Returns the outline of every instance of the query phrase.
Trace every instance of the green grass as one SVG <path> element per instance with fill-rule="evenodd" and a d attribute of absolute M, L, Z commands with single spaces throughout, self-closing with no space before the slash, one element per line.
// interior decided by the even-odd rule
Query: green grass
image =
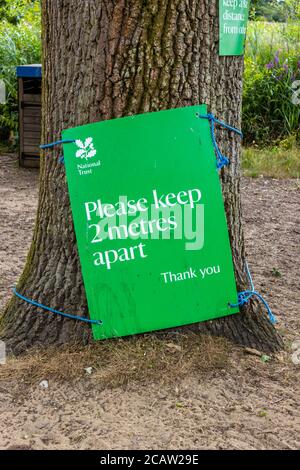
<path fill-rule="evenodd" d="M 290 148 L 285 148 L 283 146 L 263 149 L 255 147 L 248 147 L 243 149 L 242 156 L 242 171 L 245 176 L 254 177 L 265 176 L 263 177 L 282 178 L 300 178 L 300 148 L 294 145 Z"/>

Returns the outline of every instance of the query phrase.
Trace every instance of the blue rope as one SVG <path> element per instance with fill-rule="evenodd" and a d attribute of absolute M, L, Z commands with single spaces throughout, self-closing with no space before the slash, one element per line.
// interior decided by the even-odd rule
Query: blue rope
<path fill-rule="evenodd" d="M 236 133 L 242 137 L 243 137 L 243 135 L 241 131 L 229 125 L 222 121 L 217 119 L 212 113 L 202 115 L 198 115 L 199 119 L 200 118 L 208 119 L 210 123 L 211 134 L 214 147 L 217 159 L 217 168 L 220 169 L 229 164 L 229 158 L 222 154 L 217 143 L 215 135 L 215 124 L 217 124 L 227 129 Z"/>
<path fill-rule="evenodd" d="M 75 141 L 76 140 L 66 139 L 64 140 L 59 140 L 48 144 L 44 144 L 40 145 L 40 148 L 43 149 L 52 148 L 57 145 L 69 143 L 74 143 Z M 62 164 L 64 164 L 64 157 L 62 154 L 59 158 L 59 162 Z"/>
<path fill-rule="evenodd" d="M 42 309 L 61 316 L 76 320 L 82 321 L 88 323 L 96 324 L 101 325 L 103 322 L 100 320 L 94 320 L 79 316 L 73 315 L 67 313 L 61 312 L 46 306 L 28 298 L 22 295 L 18 292 L 17 292 L 16 288 L 13 288 L 13 293 L 18 297 L 26 302 L 35 306 Z"/>
<path fill-rule="evenodd" d="M 203 115 L 198 115 L 199 118 L 208 119 L 210 123 L 211 135 L 217 159 L 217 168 L 220 169 L 229 164 L 229 158 L 222 154 L 217 143 L 215 135 L 215 123 L 237 134 L 241 137 L 243 137 L 242 132 L 238 129 L 229 125 L 222 121 L 217 119 L 211 112 Z M 238 293 L 238 302 L 235 304 L 229 303 L 230 307 L 237 307 L 242 306 L 248 302 L 252 296 L 256 296 L 264 305 L 266 307 L 269 318 L 272 323 L 276 323 L 276 319 L 271 310 L 268 304 L 262 296 L 255 289 L 248 265 L 246 262 L 246 270 L 251 287 L 251 290 L 246 290 Z M 83 317 L 67 314 L 53 309 L 23 296 L 17 292 L 15 288 L 13 290 L 14 294 L 23 300 L 35 306 L 50 312 L 73 319 L 95 324 L 102 324 L 102 321 L 88 319 Z M 57 145 L 76 142 L 74 140 L 60 140 L 47 144 L 40 145 L 41 150 L 42 149 L 52 148 Z M 63 164 L 64 162 L 64 157 L 62 154 L 59 158 L 59 162 Z"/>
<path fill-rule="evenodd" d="M 74 138 L 73 140 L 69 139 L 64 139 L 66 140 L 59 140 L 48 144 L 44 144 L 40 145 L 40 148 L 43 149 L 52 148 L 57 145 L 69 143 L 73 143 L 75 142 Z"/>
<path fill-rule="evenodd" d="M 256 291 L 255 290 L 253 282 L 249 268 L 247 262 L 246 263 L 246 270 L 249 281 L 251 286 L 251 290 L 246 290 L 239 293 L 238 294 L 238 303 L 234 304 L 229 303 L 230 307 L 237 307 L 242 306 L 247 303 L 250 299 L 251 297 L 255 296 L 263 303 L 266 308 L 271 323 L 275 324 L 277 321 L 271 310 L 271 309 L 265 299 Z"/>

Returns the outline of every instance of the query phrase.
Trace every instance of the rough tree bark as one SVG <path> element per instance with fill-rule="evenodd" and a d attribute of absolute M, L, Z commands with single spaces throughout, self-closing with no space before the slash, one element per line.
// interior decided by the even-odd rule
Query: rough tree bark
<path fill-rule="evenodd" d="M 218 57 L 218 0 L 79 0 L 42 0 L 43 32 L 43 142 L 50 142 L 59 137 L 62 129 L 91 122 L 150 111 L 207 103 L 211 111 L 230 124 L 240 128 L 243 57 Z M 58 309 L 87 316 L 87 308 L 74 235 L 64 168 L 58 161 L 59 150 L 50 150 L 41 159 L 39 201 L 34 234 L 26 265 L 18 284 L 18 290 L 26 296 Z M 6 308 L 1 324 L 2 336 L 16 354 L 32 346 L 42 346 L 78 340 L 88 343 L 91 330 L 85 324 L 48 314 L 40 315 L 35 308 L 13 297 Z M 250 302 L 241 314 L 197 324 L 198 331 L 224 336 L 238 343 L 270 351 L 276 351 L 282 347 L 282 340 L 257 302 Z M 240 139 L 221 130 L 219 134 L 224 149 L 231 158 L 231 165 L 222 171 L 221 177 L 238 288 L 243 289 L 248 285 L 244 270 L 244 243 L 241 220 L 239 160 Z"/>

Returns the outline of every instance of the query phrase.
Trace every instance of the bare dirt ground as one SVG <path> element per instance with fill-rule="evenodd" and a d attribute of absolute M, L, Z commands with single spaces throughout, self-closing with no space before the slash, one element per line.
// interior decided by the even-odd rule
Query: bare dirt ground
<path fill-rule="evenodd" d="M 0 449 L 39 449 L 270 449 L 296 449 L 300 448 L 299 367 L 291 362 L 291 342 L 300 338 L 299 319 L 299 183 L 295 180 L 260 179 L 243 179 L 242 188 L 248 259 L 257 290 L 265 294 L 279 321 L 278 326 L 284 337 L 287 351 L 265 362 L 258 356 L 246 354 L 243 348 L 214 346 L 213 354 L 226 355 L 225 360 L 218 360 L 215 367 L 204 367 L 201 359 L 183 373 L 177 375 L 174 369 L 159 369 L 148 379 L 139 380 L 136 373 L 131 380 L 110 382 L 97 374 L 87 374 L 83 368 L 76 380 L 64 380 L 53 377 L 42 366 L 42 359 L 35 367 L 35 376 L 29 359 L 18 358 L 0 367 Z M 17 168 L 15 155 L 0 156 L 0 312 L 11 295 L 10 286 L 15 283 L 22 269 L 30 242 L 37 203 L 38 171 Z M 187 346 L 183 342 L 173 353 L 180 354 Z M 49 388 L 43 389 L 39 384 L 42 379 L 49 381 Z M 87 358 L 81 363 L 89 366 L 91 357 Z M 149 347 L 139 342 L 139 348 Z"/>

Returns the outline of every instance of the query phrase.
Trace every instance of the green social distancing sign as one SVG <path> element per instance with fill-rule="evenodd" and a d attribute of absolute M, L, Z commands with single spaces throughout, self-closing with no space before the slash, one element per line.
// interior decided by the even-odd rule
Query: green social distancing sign
<path fill-rule="evenodd" d="M 219 55 L 224 56 L 239 55 L 243 55 L 245 42 L 248 16 L 249 12 L 250 0 L 219 0 Z"/>
<path fill-rule="evenodd" d="M 238 301 L 230 246 L 221 189 L 208 121 L 197 116 L 207 112 L 206 107 L 202 105 L 133 116 L 90 124 L 63 131 L 63 139 L 76 140 L 64 145 L 65 164 L 72 211 L 83 277 L 91 319 L 103 321 L 102 325 L 92 324 L 94 339 L 100 339 L 123 336 L 193 323 L 237 313 L 239 309 L 228 306 Z"/>

